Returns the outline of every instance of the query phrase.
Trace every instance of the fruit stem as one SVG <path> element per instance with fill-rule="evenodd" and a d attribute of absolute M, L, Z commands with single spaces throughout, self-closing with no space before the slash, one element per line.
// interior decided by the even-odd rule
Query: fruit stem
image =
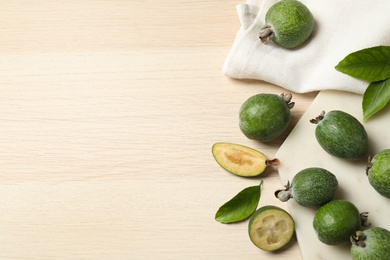
<path fill-rule="evenodd" d="M 266 165 L 269 166 L 278 166 L 280 164 L 280 160 L 276 158 L 275 159 L 269 160 L 267 158 L 266 163 Z"/>
<path fill-rule="evenodd" d="M 368 175 L 368 172 L 369 170 L 372 166 L 371 156 L 368 156 L 368 159 L 366 167 L 366 175 Z"/>
<path fill-rule="evenodd" d="M 315 118 L 310 120 L 310 122 L 314 124 L 318 124 L 324 117 L 325 115 L 325 111 L 322 111 L 319 116 L 318 116 Z"/>
<path fill-rule="evenodd" d="M 284 185 L 285 189 L 278 190 L 274 192 L 275 197 L 279 199 L 280 201 L 285 202 L 289 200 L 289 199 L 293 197 L 290 190 L 291 186 L 289 182 L 289 180 L 285 186 Z"/>
<path fill-rule="evenodd" d="M 270 25 L 266 25 L 262 27 L 259 33 L 259 37 L 262 43 L 265 44 L 270 40 L 272 39 L 274 35 L 273 32 L 272 27 Z"/>
<path fill-rule="evenodd" d="M 358 230 L 357 232 L 356 230 L 356 235 L 352 235 L 350 238 L 351 243 L 357 246 L 361 247 L 365 247 L 365 241 L 366 237 L 362 231 Z"/>
<path fill-rule="evenodd" d="M 360 212 L 361 224 L 363 227 L 367 227 L 371 225 L 372 224 L 368 222 L 368 213 L 370 212 L 362 212 L 361 214 Z"/>

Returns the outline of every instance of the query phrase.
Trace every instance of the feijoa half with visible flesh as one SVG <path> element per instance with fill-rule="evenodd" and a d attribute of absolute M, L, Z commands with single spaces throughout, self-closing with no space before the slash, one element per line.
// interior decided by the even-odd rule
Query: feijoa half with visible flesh
<path fill-rule="evenodd" d="M 283 0 L 274 4 L 267 12 L 265 18 L 265 25 L 260 29 L 259 37 L 262 43 L 266 43 L 268 40 L 272 40 L 275 44 L 285 48 L 294 48 L 304 43 L 310 36 L 314 30 L 315 20 L 310 10 L 302 2 L 295 0 Z"/>
<path fill-rule="evenodd" d="M 227 171 L 236 175 L 244 177 L 251 177 L 256 176 L 264 172 L 264 171 L 269 165 L 276 166 L 279 164 L 279 160 L 275 158 L 276 159 L 269 160 L 264 154 L 257 150 L 243 145 L 233 143 L 221 142 L 217 142 L 212 147 L 212 153 L 217 163 L 223 168 Z"/>
<path fill-rule="evenodd" d="M 292 96 L 291 94 L 284 94 L 278 95 L 270 93 L 262 93 L 250 97 L 241 105 L 239 112 L 239 126 L 241 131 L 247 138 L 264 142 L 270 141 L 280 136 L 288 127 L 290 123 L 291 117 L 290 109 L 294 106 L 295 102 L 291 102 Z"/>
<path fill-rule="evenodd" d="M 360 214 L 356 206 L 352 203 L 346 200 L 332 200 L 319 208 L 314 217 L 313 222 L 313 226 L 319 240 L 328 245 L 338 245 L 345 244 L 350 242 L 350 237 L 358 230 L 360 230 L 362 225 L 364 226 L 367 215 L 364 213 Z"/>
<path fill-rule="evenodd" d="M 337 110 L 333 110 L 326 113 L 323 111 L 319 116 L 314 119 L 310 120 L 310 122 L 316 124 L 315 135 L 316 138 L 321 147 L 329 154 L 338 158 L 350 160 L 357 160 L 362 158 L 367 155 L 369 147 L 368 140 L 368 136 L 364 127 L 355 117 L 343 111 Z"/>
<path fill-rule="evenodd" d="M 355 235 L 351 236 L 351 241 L 352 243 L 351 250 L 352 260 L 390 260 L 390 232 L 386 229 L 379 227 L 372 227 L 362 231 L 357 231 Z"/>
<path fill-rule="evenodd" d="M 293 219 L 289 213 L 283 209 L 276 206 L 271 205 L 267 205 L 260 208 L 253 213 L 249 221 L 248 230 L 249 236 L 254 245 L 263 250 L 268 251 L 274 251 L 279 249 L 285 246 L 291 239 L 295 231 L 295 223 Z"/>
<path fill-rule="evenodd" d="M 367 166 L 366 171 L 370 185 L 380 194 L 385 197 L 390 198 L 390 149 L 386 149 L 379 152 L 371 159 L 369 159 Z"/>
<path fill-rule="evenodd" d="M 280 200 L 284 202 L 292 198 L 300 205 L 306 207 L 319 207 L 332 200 L 338 187 L 338 181 L 335 175 L 329 171 L 325 169 L 317 167 L 309 167 L 298 172 L 292 180 L 290 185 L 289 181 L 283 190 L 279 190 L 275 192 L 275 196 Z"/>

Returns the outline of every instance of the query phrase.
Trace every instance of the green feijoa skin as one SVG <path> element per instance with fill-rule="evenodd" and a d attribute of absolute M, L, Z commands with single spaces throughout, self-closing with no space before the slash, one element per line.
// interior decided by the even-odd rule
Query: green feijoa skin
<path fill-rule="evenodd" d="M 259 33 L 259 37 L 263 44 L 270 40 L 272 40 L 277 45 L 284 48 L 288 48 L 288 49 L 297 47 L 303 44 L 310 36 L 314 30 L 315 20 L 310 10 L 302 3 L 296 0 L 282 0 L 273 5 L 267 12 L 265 18 L 265 24 L 261 29 Z"/>
<path fill-rule="evenodd" d="M 261 249 L 265 251 L 274 251 L 283 248 L 291 239 L 295 231 L 295 223 L 291 215 L 286 211 L 276 206 L 271 205 L 267 205 L 260 208 L 253 213 L 249 221 L 248 228 L 248 233 L 251 240 L 254 245 Z"/>
<path fill-rule="evenodd" d="M 379 227 L 373 227 L 367 229 L 363 231 L 357 231 L 355 235 L 351 236 L 351 244 L 352 242 L 351 251 L 351 255 L 353 260 L 390 260 L 390 232 L 386 229 Z"/>
<path fill-rule="evenodd" d="M 379 152 L 368 162 L 366 171 L 370 185 L 380 194 L 385 197 L 390 198 L 390 149 L 386 149 Z"/>
<path fill-rule="evenodd" d="M 290 109 L 294 106 L 294 102 L 291 102 L 292 96 L 291 94 L 283 94 L 279 95 L 273 94 L 263 93 L 249 97 L 241 106 L 239 112 L 239 126 L 241 131 L 247 138 L 264 142 L 270 141 L 281 135 L 289 126 L 291 119 Z"/>
<path fill-rule="evenodd" d="M 320 145 L 326 152 L 335 157 L 348 160 L 357 160 L 366 156 L 369 149 L 368 137 L 364 126 L 353 116 L 345 112 L 338 110 L 334 110 L 327 113 L 323 111 L 317 118 L 310 120 L 310 122 L 316 124 L 315 137 Z"/>
<path fill-rule="evenodd" d="M 319 207 L 332 200 L 338 188 L 338 181 L 335 175 L 329 171 L 325 169 L 317 167 L 311 167 L 302 170 L 295 175 L 292 180 L 291 184 L 289 183 L 286 185 L 284 190 L 279 190 L 275 192 L 275 196 L 284 202 L 292 198 L 301 206 L 314 208 Z"/>
<path fill-rule="evenodd" d="M 313 222 L 313 226 L 319 240 L 325 244 L 330 245 L 338 245 L 345 244 L 350 242 L 350 237 L 355 234 L 355 232 L 361 228 L 362 222 L 362 218 L 358 210 L 354 204 L 348 201 L 344 200 L 332 200 L 319 208 L 314 217 Z"/>

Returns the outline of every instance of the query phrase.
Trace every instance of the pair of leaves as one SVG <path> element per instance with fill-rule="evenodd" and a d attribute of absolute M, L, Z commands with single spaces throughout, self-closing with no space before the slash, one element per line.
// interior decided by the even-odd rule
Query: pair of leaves
<path fill-rule="evenodd" d="M 366 121 L 373 115 L 386 106 L 390 99 L 390 46 L 375 46 L 377 47 L 368 48 L 357 51 L 346 56 L 335 68 L 339 71 L 353 77 L 371 82 L 364 93 L 362 105 L 363 115 L 363 120 Z"/>
<path fill-rule="evenodd" d="M 216 220 L 222 223 L 229 223 L 241 221 L 249 217 L 256 209 L 258 205 L 260 199 L 262 180 L 259 185 L 248 187 L 241 191 L 230 200 L 221 206 L 217 212 L 215 216 Z"/>

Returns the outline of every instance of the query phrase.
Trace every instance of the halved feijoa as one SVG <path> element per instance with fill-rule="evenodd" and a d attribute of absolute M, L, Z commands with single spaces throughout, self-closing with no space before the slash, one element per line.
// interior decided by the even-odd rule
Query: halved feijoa
<path fill-rule="evenodd" d="M 227 171 L 236 175 L 245 177 L 249 177 L 256 176 L 260 174 L 265 170 L 267 166 L 271 165 L 275 166 L 279 164 L 279 159 L 268 160 L 264 154 L 252 148 L 238 144 L 222 142 L 218 142 L 220 143 L 215 143 L 212 147 L 212 153 L 217 163 L 223 168 Z"/>
<path fill-rule="evenodd" d="M 268 205 L 260 208 L 253 213 L 250 219 L 248 227 L 249 236 L 254 245 L 263 250 L 268 251 L 274 251 L 279 249 L 285 246 L 291 239 L 295 231 L 295 223 L 293 219 L 289 213 L 281 208 L 272 205 Z"/>

